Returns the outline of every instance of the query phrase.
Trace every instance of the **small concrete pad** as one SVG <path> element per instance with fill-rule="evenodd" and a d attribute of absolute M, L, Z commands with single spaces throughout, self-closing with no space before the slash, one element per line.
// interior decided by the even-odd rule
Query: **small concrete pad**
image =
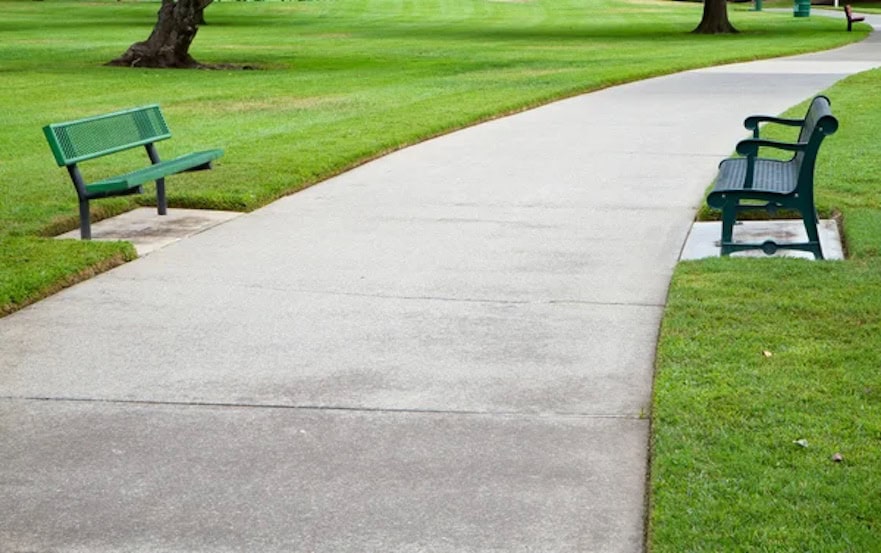
<path fill-rule="evenodd" d="M 736 225 L 734 229 L 734 239 L 736 243 L 762 243 L 767 240 L 774 240 L 777 244 L 808 241 L 802 220 L 773 220 L 771 221 L 745 221 Z M 692 260 L 720 256 L 721 222 L 695 222 L 680 256 L 680 260 Z M 830 219 L 820 221 L 819 230 L 820 240 L 824 258 L 828 260 L 844 260 L 844 254 L 837 222 Z M 795 250 L 778 250 L 773 257 L 795 257 L 813 259 L 813 253 Z M 761 250 L 749 250 L 730 254 L 735 257 L 764 257 L 767 255 Z"/>
<path fill-rule="evenodd" d="M 238 212 L 186 209 L 169 209 L 166 216 L 158 216 L 155 208 L 143 207 L 92 224 L 92 240 L 115 241 L 125 240 L 133 243 L 139 256 L 143 256 L 177 241 L 201 232 L 243 214 Z M 80 231 L 78 229 L 58 236 L 59 239 L 80 239 Z"/>

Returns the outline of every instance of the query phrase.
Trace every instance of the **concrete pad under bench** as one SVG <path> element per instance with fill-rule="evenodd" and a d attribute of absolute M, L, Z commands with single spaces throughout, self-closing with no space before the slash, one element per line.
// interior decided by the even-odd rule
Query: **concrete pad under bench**
<path fill-rule="evenodd" d="M 124 240 L 133 243 L 139 256 L 143 256 L 179 240 L 196 234 L 243 214 L 239 212 L 187 209 L 169 209 L 167 215 L 158 216 L 154 207 L 142 207 L 92 224 L 92 240 L 117 241 Z M 58 236 L 61 239 L 80 239 L 80 231 L 77 229 Z"/>
<path fill-rule="evenodd" d="M 779 244 L 790 242 L 802 242 L 808 240 L 801 220 L 745 221 L 734 226 L 734 238 L 737 243 L 761 243 L 767 240 L 773 240 Z M 695 222 L 680 256 L 680 260 L 692 260 L 720 256 L 721 221 Z M 844 253 L 838 226 L 835 220 L 820 220 L 819 233 L 823 255 L 826 260 L 844 260 Z M 797 250 L 778 250 L 773 257 L 796 257 L 810 259 L 814 258 L 813 253 Z M 750 250 L 731 254 L 734 257 L 764 257 L 767 255 L 761 250 Z"/>

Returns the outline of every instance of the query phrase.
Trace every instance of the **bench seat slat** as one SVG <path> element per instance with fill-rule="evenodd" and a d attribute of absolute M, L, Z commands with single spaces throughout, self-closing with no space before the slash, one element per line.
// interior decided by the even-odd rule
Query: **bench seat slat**
<path fill-rule="evenodd" d="M 205 164 L 220 157 L 223 152 L 220 148 L 188 154 L 121 175 L 100 180 L 86 185 L 86 190 L 90 193 L 122 192 L 139 186 L 147 182 L 156 180 L 172 174 L 179 173 Z"/>
<path fill-rule="evenodd" d="M 758 158 L 755 161 L 753 190 L 784 195 L 793 193 L 797 187 L 798 179 L 798 166 L 790 161 L 786 161 Z M 712 192 L 743 191 L 747 172 L 747 160 L 743 158 L 732 158 L 724 161 L 720 164 L 719 173 Z"/>

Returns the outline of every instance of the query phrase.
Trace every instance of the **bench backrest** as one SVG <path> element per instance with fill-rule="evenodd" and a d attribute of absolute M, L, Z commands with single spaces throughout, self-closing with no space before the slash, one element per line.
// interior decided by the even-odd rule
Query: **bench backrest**
<path fill-rule="evenodd" d="M 58 165 L 66 166 L 97 157 L 170 138 L 171 134 L 157 104 L 61 123 L 47 125 L 43 129 Z"/>
<path fill-rule="evenodd" d="M 820 95 L 813 99 L 805 116 L 803 125 L 799 134 L 798 142 L 806 145 L 805 150 L 797 153 L 792 161 L 797 164 L 799 171 L 799 186 L 812 188 L 815 164 L 820 145 L 825 137 L 836 132 L 838 127 L 838 120 L 831 114 L 831 104 L 828 97 Z"/>
<path fill-rule="evenodd" d="M 838 122 L 831 112 L 831 104 L 829 99 L 825 96 L 819 95 L 814 98 L 805 116 L 803 124 L 798 137 L 798 142 L 807 144 L 806 152 L 798 152 L 797 158 L 803 158 L 808 155 L 815 155 L 824 137 L 833 134 L 838 129 Z"/>

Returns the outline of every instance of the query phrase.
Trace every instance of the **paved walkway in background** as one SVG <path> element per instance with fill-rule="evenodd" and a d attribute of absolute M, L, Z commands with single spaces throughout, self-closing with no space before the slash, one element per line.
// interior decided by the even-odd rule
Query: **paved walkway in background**
<path fill-rule="evenodd" d="M 731 152 L 746 114 L 781 112 L 851 73 L 881 65 L 881 44 L 877 35 L 863 43 L 824 53 L 693 71 L 599 91 L 468 129 L 400 151 L 59 293 L 0 321 L 0 551 L 98 552 L 582 552 L 642 552 L 653 355 L 668 282 L 697 207 L 719 161 Z"/>

